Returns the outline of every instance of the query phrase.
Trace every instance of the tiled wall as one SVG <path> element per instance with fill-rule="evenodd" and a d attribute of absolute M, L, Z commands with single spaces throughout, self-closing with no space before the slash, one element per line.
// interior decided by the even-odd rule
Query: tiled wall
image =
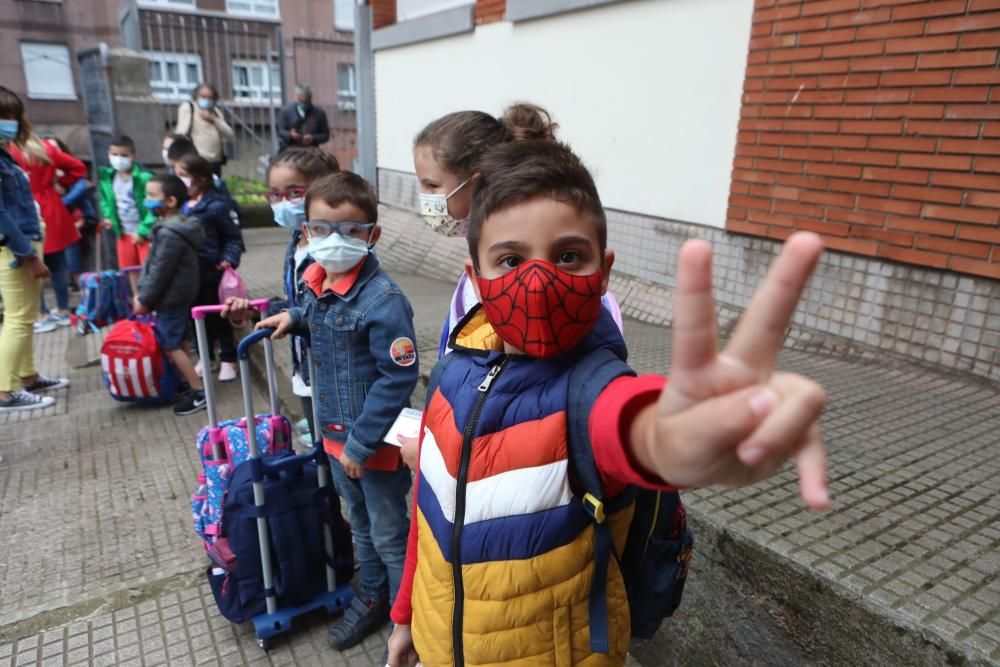
<path fill-rule="evenodd" d="M 864 357 L 897 356 L 967 372 L 1000 382 L 1000 282 L 830 251 L 826 252 L 795 318 L 792 344 Z M 714 281 L 723 329 L 733 326 L 781 245 L 774 241 L 609 209 L 609 246 L 618 254 L 611 286 L 627 315 L 651 322 L 671 322 L 676 254 L 688 238 L 704 238 L 715 248 Z M 414 175 L 380 169 L 379 180 L 384 236 L 380 245 L 384 256 L 401 268 L 452 281 L 457 276 L 468 250 L 463 239 L 446 239 L 429 232 L 415 214 L 417 185 Z"/>

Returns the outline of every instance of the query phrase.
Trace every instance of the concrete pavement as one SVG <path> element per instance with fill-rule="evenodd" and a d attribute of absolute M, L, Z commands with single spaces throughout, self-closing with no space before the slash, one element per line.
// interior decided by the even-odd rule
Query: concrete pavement
<path fill-rule="evenodd" d="M 980 381 L 871 354 L 825 351 L 804 332 L 792 332 L 780 366 L 818 378 L 831 394 L 824 425 L 830 452 L 834 511 L 821 515 L 803 509 L 792 469 L 750 490 L 703 489 L 684 494 L 697 532 L 696 553 L 684 606 L 653 641 L 637 643 L 633 652 L 642 664 L 995 664 L 1000 659 L 1000 389 Z M 168 410 L 115 405 L 101 386 L 96 368 L 70 368 L 66 360 L 93 357 L 95 339 L 79 339 L 66 330 L 38 337 L 37 357 L 44 372 L 69 374 L 74 383 L 51 409 L 0 419 L 0 665 L 376 664 L 384 645 L 378 637 L 343 655 L 326 649 L 324 619 L 316 617 L 264 655 L 246 626 L 234 627 L 218 615 L 202 573 L 205 560 L 189 522 L 189 496 L 198 470 L 193 442 L 205 416 L 176 417 Z M 416 274 L 458 275 L 454 257 L 433 257 L 431 244 L 409 237 L 413 215 L 384 210 L 383 263 L 407 268 L 395 276 L 414 304 L 423 372 L 429 372 L 453 283 Z M 247 230 L 248 252 L 242 270 L 254 296 L 277 295 L 285 233 L 278 230 Z M 670 354 L 668 330 L 628 319 L 625 332 L 633 363 L 641 372 L 666 372 Z M 221 416 L 240 414 L 239 389 L 235 384 L 221 387 Z M 279 344 L 277 358 L 287 371 L 288 354 Z M 655 291 L 625 298 L 655 301 Z"/>

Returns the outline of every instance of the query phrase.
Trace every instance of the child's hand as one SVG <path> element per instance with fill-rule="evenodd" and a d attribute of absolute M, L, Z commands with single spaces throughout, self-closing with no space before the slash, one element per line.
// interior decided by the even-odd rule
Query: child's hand
<path fill-rule="evenodd" d="M 387 665 L 390 667 L 413 667 L 418 664 L 419 658 L 413 643 L 410 624 L 404 625 L 396 625 L 393 630 L 388 642 L 388 652 Z"/>
<path fill-rule="evenodd" d="M 264 319 L 257 324 L 255 329 L 272 328 L 276 331 L 271 335 L 271 340 L 278 340 L 282 338 L 287 334 L 291 327 L 291 317 L 289 313 L 284 312 Z"/>
<path fill-rule="evenodd" d="M 364 470 L 363 466 L 357 463 L 348 456 L 346 452 L 343 452 L 338 460 L 348 477 L 354 479 L 361 479 Z"/>
<path fill-rule="evenodd" d="M 146 243 L 146 239 L 145 239 L 137 233 L 130 234 L 131 242 L 136 245 L 140 245 Z"/>
<path fill-rule="evenodd" d="M 231 323 L 245 323 L 249 315 L 250 307 L 250 303 L 249 299 L 237 297 L 228 297 L 221 312 L 221 316 L 229 319 Z"/>
<path fill-rule="evenodd" d="M 828 508 L 826 456 L 818 421 L 827 397 L 819 384 L 796 374 L 773 372 L 782 341 L 801 294 L 822 251 L 822 243 L 815 234 L 799 233 L 790 237 L 740 321 L 727 346 L 720 354 L 717 349 L 718 332 L 711 282 L 711 248 L 702 241 L 688 241 L 679 257 L 672 346 L 673 360 L 668 384 L 655 407 L 646 408 L 632 424 L 631 439 L 638 462 L 670 483 L 680 486 L 747 485 L 775 474 L 790 456 L 796 457 L 803 500 L 815 510 Z"/>
<path fill-rule="evenodd" d="M 112 228 L 112 223 L 105 219 L 99 221 L 97 226 L 97 230 L 100 231 Z"/>
<path fill-rule="evenodd" d="M 138 296 L 133 297 L 133 310 L 135 314 L 139 315 L 143 315 L 149 313 L 149 309 L 140 301 Z"/>
<path fill-rule="evenodd" d="M 416 471 L 419 458 L 419 447 L 418 449 L 419 438 L 415 437 L 408 437 L 401 435 L 397 435 L 397 440 L 401 445 L 400 450 L 402 459 L 405 465 L 413 471 Z"/>

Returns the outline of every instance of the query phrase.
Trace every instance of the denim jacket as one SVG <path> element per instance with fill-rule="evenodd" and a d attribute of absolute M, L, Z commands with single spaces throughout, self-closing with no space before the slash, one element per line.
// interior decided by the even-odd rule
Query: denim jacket
<path fill-rule="evenodd" d="M 370 254 L 354 284 L 344 296 L 329 291 L 318 297 L 308 285 L 304 290 L 302 305 L 289 309 L 292 322 L 292 333 L 308 336 L 314 356 L 318 399 L 319 427 L 325 437 L 345 443 L 344 451 L 356 462 L 363 464 L 383 445 L 382 440 L 402 409 L 407 407 L 418 378 L 412 306 L 397 284 L 381 269 L 375 254 Z"/>
<path fill-rule="evenodd" d="M 10 268 L 20 265 L 20 258 L 34 256 L 35 252 L 32 243 L 43 240 L 38 210 L 34 200 L 28 179 L 4 147 L 0 147 L 0 245 L 8 247 L 16 257 Z"/>

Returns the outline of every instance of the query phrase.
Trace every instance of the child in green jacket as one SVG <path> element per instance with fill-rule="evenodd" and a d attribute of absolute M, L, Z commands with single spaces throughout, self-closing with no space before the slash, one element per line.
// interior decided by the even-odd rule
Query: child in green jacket
<path fill-rule="evenodd" d="M 115 138 L 109 149 L 109 159 L 111 167 L 100 167 L 98 186 L 102 221 L 101 229 L 110 228 L 115 235 L 118 264 L 119 268 L 139 266 L 145 262 L 149 252 L 149 242 L 156 219 L 154 214 L 146 209 L 143 203 L 146 196 L 146 185 L 154 175 L 135 163 L 135 143 L 130 137 L 122 135 Z M 138 272 L 128 274 L 134 291 L 138 280 Z"/>

